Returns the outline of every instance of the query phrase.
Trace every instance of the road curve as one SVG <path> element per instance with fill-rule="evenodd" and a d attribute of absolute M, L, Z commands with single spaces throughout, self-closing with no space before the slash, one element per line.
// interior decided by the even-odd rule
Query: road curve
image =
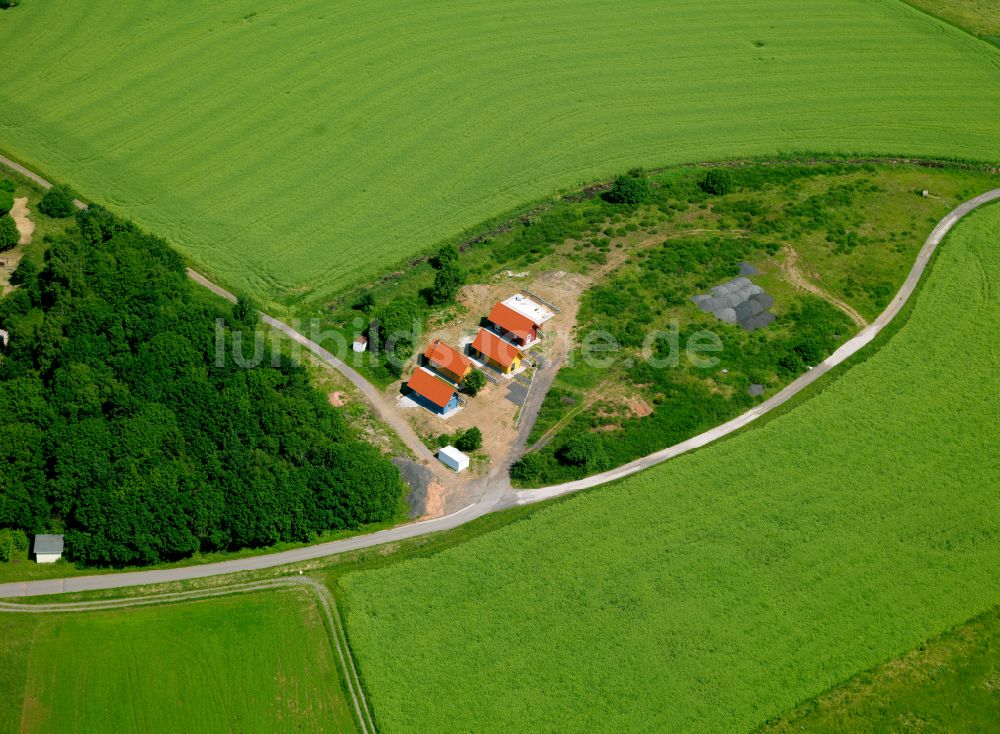
<path fill-rule="evenodd" d="M 528 505 L 594 487 L 626 477 L 731 434 L 778 407 L 868 345 L 899 313 L 912 295 L 938 245 L 962 218 L 979 207 L 1000 199 L 1000 189 L 994 189 L 959 205 L 939 223 L 925 241 L 904 283 L 888 307 L 868 326 L 834 352 L 829 358 L 795 380 L 774 396 L 734 419 L 681 443 L 654 453 L 613 470 L 579 480 L 545 488 L 512 492 L 502 471 L 491 474 L 481 498 L 461 510 L 439 518 L 400 526 L 365 535 L 285 551 L 215 563 L 166 569 L 0 584 L 0 598 L 47 595 L 166 583 L 240 572 L 252 571 L 314 559 L 452 529 L 489 513 L 517 505 Z M 316 353 L 310 345 L 323 349 L 281 322 L 266 316 L 265 321 Z M 363 378 L 327 352 L 329 364 L 342 371 L 346 369 L 363 382 Z M 222 295 L 225 291 L 195 273 L 196 281 Z M 0 162 L 11 163 L 1 157 Z"/>
<path fill-rule="evenodd" d="M 362 392 L 365 398 L 371 403 L 379 417 L 390 426 L 413 453 L 421 460 L 427 462 L 435 471 L 439 463 L 434 455 L 420 439 L 411 427 L 388 402 L 382 393 L 359 373 L 334 355 L 287 324 L 271 316 L 261 313 L 261 321 L 286 335 L 298 344 L 304 347 L 324 363 L 338 371 Z M 190 279 L 228 301 L 235 303 L 238 297 L 188 267 L 187 274 Z"/>
<path fill-rule="evenodd" d="M 342 619 L 335 599 L 328 588 L 315 579 L 303 576 L 290 576 L 279 578 L 225 586 L 128 598 L 52 604 L 21 604 L 0 602 L 0 613 L 13 613 L 36 614 L 86 612 L 194 601 L 237 594 L 283 588 L 301 587 L 313 593 L 328 624 L 332 644 L 342 670 L 362 734 L 372 734 L 376 731 L 372 714 L 359 678 L 354 660 L 347 642 Z"/>

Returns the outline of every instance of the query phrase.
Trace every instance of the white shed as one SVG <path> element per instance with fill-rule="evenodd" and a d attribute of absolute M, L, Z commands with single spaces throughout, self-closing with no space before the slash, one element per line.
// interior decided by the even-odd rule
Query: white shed
<path fill-rule="evenodd" d="M 457 472 L 460 472 L 468 468 L 470 460 L 468 456 L 452 446 L 447 446 L 439 450 L 437 455 L 440 461 Z"/>
<path fill-rule="evenodd" d="M 64 539 L 63 535 L 40 534 L 35 536 L 34 540 L 33 551 L 37 563 L 53 563 L 59 560 L 62 555 L 64 547 Z"/>
<path fill-rule="evenodd" d="M 368 338 L 363 335 L 358 335 L 352 344 L 352 348 L 354 352 L 359 353 L 365 352 L 368 348 Z"/>

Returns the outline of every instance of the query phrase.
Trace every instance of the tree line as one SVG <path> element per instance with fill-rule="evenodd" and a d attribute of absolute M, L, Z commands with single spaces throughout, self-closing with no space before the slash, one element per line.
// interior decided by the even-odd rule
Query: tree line
<path fill-rule="evenodd" d="M 322 533 L 390 519 L 399 511 L 403 488 L 397 469 L 374 447 L 355 438 L 337 409 L 309 384 L 304 368 L 280 356 L 254 369 L 241 369 L 230 358 L 216 360 L 215 319 L 233 315 L 194 296 L 181 259 L 166 243 L 98 206 L 78 213 L 76 225 L 49 244 L 42 269 L 23 258 L 12 281 L 21 286 L 0 302 L 0 328 L 9 331 L 9 344 L 0 356 L 0 528 L 65 533 L 67 557 L 85 564 L 114 565 L 147 564 L 184 558 L 196 552 L 266 546 L 281 541 L 306 541 Z M 232 330 L 224 330 L 231 355 Z M 249 320 L 244 307 L 239 320 Z"/>

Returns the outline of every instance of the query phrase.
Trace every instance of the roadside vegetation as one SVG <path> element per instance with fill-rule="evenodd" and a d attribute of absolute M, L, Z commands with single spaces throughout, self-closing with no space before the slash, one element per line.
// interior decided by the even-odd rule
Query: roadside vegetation
<path fill-rule="evenodd" d="M 349 733 L 357 730 L 321 611 L 313 597 L 303 591 L 267 591 L 206 600 L 118 610 L 39 614 L 0 613 L 0 731 L 28 734 L 58 731 L 162 733 L 182 731 L 209 734 L 226 731 L 271 733 L 278 731 Z"/>
<path fill-rule="evenodd" d="M 994 609 L 924 644 L 896 659 L 858 675 L 763 726 L 757 734 L 782 734 L 805 731 L 815 734 L 840 734 L 897 731 L 987 733 L 995 730 L 1000 709 L 1000 609 Z"/>
<path fill-rule="evenodd" d="M 105 202 L 177 245 L 193 267 L 279 316 L 305 316 L 346 287 L 375 278 L 389 268 L 402 271 L 434 244 L 540 196 L 619 173 L 624 165 L 661 165 L 794 150 L 917 154 L 995 160 L 1000 158 L 1000 97 L 996 93 L 1000 50 L 971 43 L 964 33 L 890 1 L 764 0 L 736 6 L 728 0 L 668 4 L 639 0 L 539 4 L 525 0 L 510 1 L 501 15 L 486 3 L 433 1 L 403 15 L 387 4 L 368 2 L 319 7 L 313 0 L 296 0 L 248 10 L 206 0 L 151 0 L 123 8 L 113 0 L 28 2 L 2 16 L 0 39 L 6 62 L 0 126 L 6 151 L 56 180 L 68 181 L 90 200 Z"/>
<path fill-rule="evenodd" d="M 234 361 L 235 332 L 226 328 L 223 345 L 216 344 L 216 319 L 256 321 L 256 312 L 245 304 L 233 316 L 194 296 L 180 256 L 156 238 L 97 206 L 77 214 L 76 225 L 47 243 L 43 267 L 24 257 L 14 274 L 19 287 L 0 302 L 0 327 L 10 332 L 10 343 L 0 356 L 0 525 L 28 531 L 66 533 L 68 559 L 87 565 L 149 564 L 182 559 L 200 551 L 227 550 L 314 539 L 324 533 L 397 517 L 404 489 L 397 469 L 374 447 L 358 439 L 326 397 L 311 387 L 305 369 L 264 347 L 260 366 L 245 370 Z"/>
<path fill-rule="evenodd" d="M 346 599 L 348 630 L 381 730 L 536 730 L 558 720 L 562 731 L 625 730 L 749 730 L 862 671 L 883 663 L 996 604 L 995 566 L 1000 562 L 996 489 L 1000 484 L 995 462 L 983 461 L 997 441 L 996 405 L 981 398 L 997 391 L 999 347 L 988 335 L 1000 314 L 993 294 L 1000 282 L 1000 207 L 994 205 L 970 216 L 945 241 L 907 322 L 883 347 L 793 410 L 719 444 L 617 483 L 532 512 L 524 519 L 430 556 L 340 577 L 337 584 Z M 450 705 L 442 708 L 436 692 L 448 689 Z"/>

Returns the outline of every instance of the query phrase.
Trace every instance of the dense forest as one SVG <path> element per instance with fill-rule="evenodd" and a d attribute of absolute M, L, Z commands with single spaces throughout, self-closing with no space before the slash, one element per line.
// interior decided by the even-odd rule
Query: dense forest
<path fill-rule="evenodd" d="M 21 286 L 0 302 L 0 328 L 9 331 L 9 344 L 0 356 L 0 528 L 65 532 L 68 557 L 86 564 L 146 564 L 181 558 L 198 551 L 264 546 L 279 541 L 304 541 L 324 532 L 392 518 L 398 510 L 404 486 L 395 467 L 373 447 L 354 438 L 339 412 L 309 385 L 304 369 L 284 358 L 253 369 L 237 368 L 231 356 L 217 361 L 215 319 L 233 316 L 195 297 L 179 256 L 160 240 L 96 206 L 79 213 L 76 226 L 48 246 L 42 269 L 23 259 L 13 280 Z M 227 353 L 231 355 L 232 332 L 226 327 Z"/>

